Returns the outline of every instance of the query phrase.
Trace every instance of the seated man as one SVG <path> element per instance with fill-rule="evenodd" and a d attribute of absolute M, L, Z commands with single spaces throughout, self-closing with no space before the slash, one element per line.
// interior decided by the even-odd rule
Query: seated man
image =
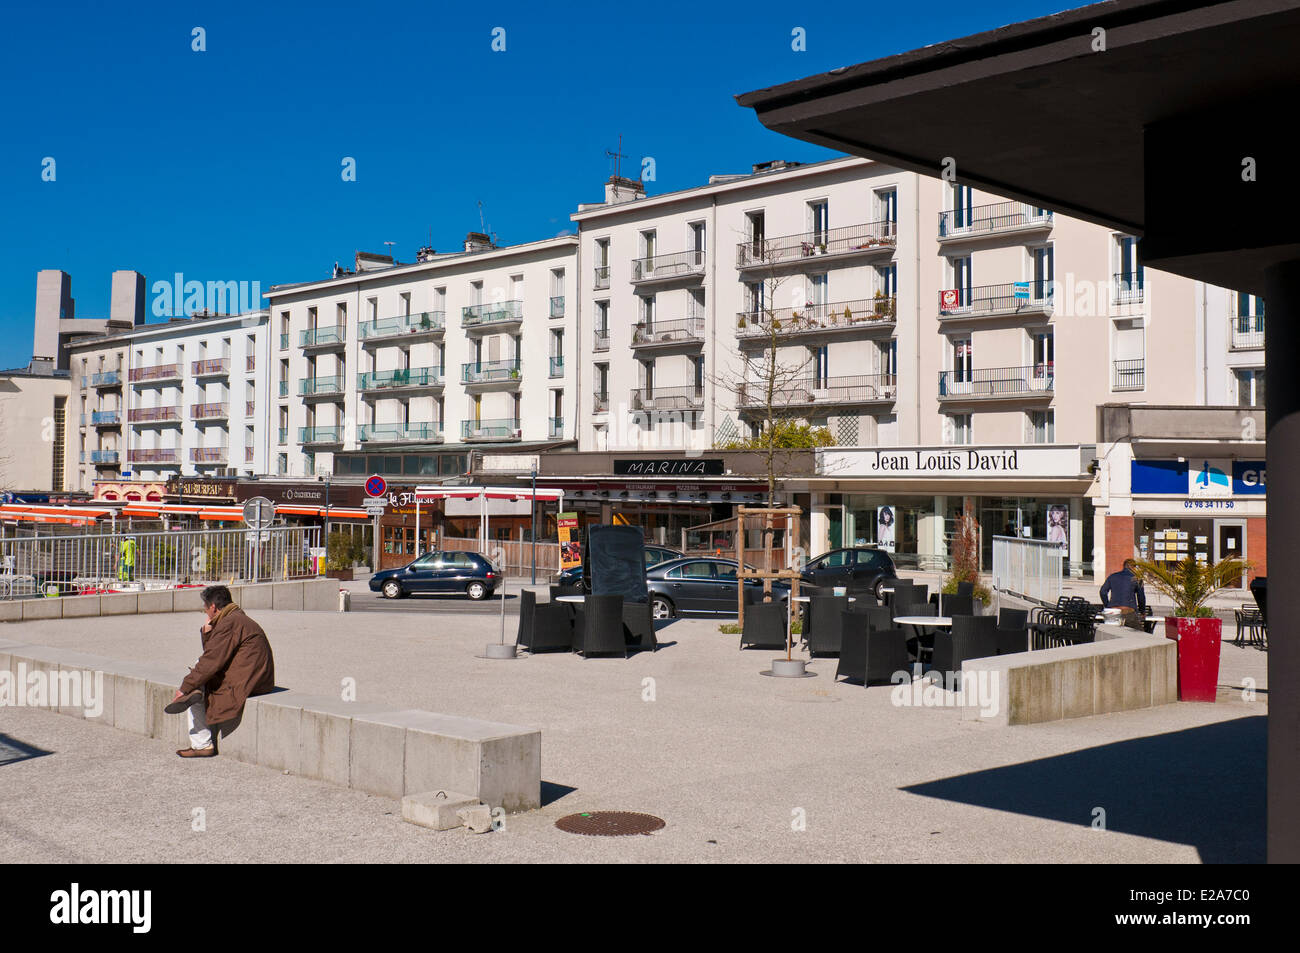
<path fill-rule="evenodd" d="M 1100 590 L 1100 595 L 1104 608 L 1120 608 L 1124 625 L 1142 631 L 1146 601 L 1143 584 L 1134 571 L 1136 564 L 1133 559 L 1126 559 L 1121 569 L 1107 577 Z"/>
<path fill-rule="evenodd" d="M 165 710 L 171 714 L 187 711 L 191 747 L 177 752 L 181 757 L 213 757 L 218 753 L 209 723 L 217 726 L 239 718 L 248 697 L 269 693 L 274 687 L 274 666 L 271 648 L 263 629 L 233 603 L 231 594 L 227 586 L 215 585 L 203 589 L 201 596 L 208 622 L 201 629 L 203 653 L 182 683 L 179 691 Z"/>

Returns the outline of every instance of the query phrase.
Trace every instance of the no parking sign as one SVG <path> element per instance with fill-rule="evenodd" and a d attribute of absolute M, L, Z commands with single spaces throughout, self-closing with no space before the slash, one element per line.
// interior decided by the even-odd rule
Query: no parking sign
<path fill-rule="evenodd" d="M 378 475 L 372 475 L 367 480 L 365 484 L 365 490 L 368 495 L 372 497 L 377 497 L 384 496 L 387 491 L 387 485 L 385 479 Z"/>

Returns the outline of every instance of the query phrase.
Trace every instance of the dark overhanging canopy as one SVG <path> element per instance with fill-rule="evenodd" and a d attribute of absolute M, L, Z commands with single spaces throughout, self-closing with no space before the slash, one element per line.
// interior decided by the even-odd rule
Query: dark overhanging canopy
<path fill-rule="evenodd" d="M 937 177 L 950 157 L 957 181 L 1144 237 L 1141 250 L 1148 265 L 1240 290 L 1262 294 L 1264 267 L 1300 257 L 1300 239 L 1289 216 L 1291 160 L 1284 148 L 1295 136 L 1293 118 L 1300 90 L 1300 0 L 1236 0 L 1217 4 L 1184 0 L 1112 0 L 737 96 L 772 131 Z M 1243 159 L 1256 159 L 1256 181 L 1243 181 Z M 1237 252 L 1228 260 L 1217 254 L 1230 247 Z"/>

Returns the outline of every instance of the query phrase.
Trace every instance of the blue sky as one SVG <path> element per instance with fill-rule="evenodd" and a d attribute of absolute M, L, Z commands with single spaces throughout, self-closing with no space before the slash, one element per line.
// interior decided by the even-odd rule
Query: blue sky
<path fill-rule="evenodd" d="M 815 162 L 834 154 L 769 132 L 732 99 L 735 94 L 1068 8 L 1064 0 L 1011 0 L 977 5 L 966 2 L 801 4 L 763 0 L 712 6 L 698 3 L 381 3 L 184 3 L 9 5 L 0 44 L 0 328 L 0 367 L 24 366 L 30 356 L 36 271 L 57 267 L 71 273 L 78 317 L 106 316 L 113 269 L 136 269 L 152 283 L 181 271 L 187 280 L 283 283 L 322 277 L 358 249 L 383 252 L 387 240 L 406 262 L 423 243 L 450 250 L 479 225 L 478 200 L 501 244 L 543 239 L 572 227 L 567 217 L 580 201 L 599 201 L 620 132 L 633 176 L 646 155 L 656 159 L 651 194 L 701 184 L 709 174 L 746 171 L 753 162 L 781 158 Z M 344 156 L 357 159 L 356 182 L 341 181 Z M 206 30 L 206 53 L 191 50 L 193 27 Z M 793 28 L 806 29 L 807 51 L 791 50 Z M 490 49 L 495 27 L 505 28 L 505 52 Z M 54 182 L 41 180 L 42 159 L 56 160 Z"/>

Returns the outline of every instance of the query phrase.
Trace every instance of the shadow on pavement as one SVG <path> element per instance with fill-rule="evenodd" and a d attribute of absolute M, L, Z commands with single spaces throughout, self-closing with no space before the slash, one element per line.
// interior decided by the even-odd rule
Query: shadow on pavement
<path fill-rule="evenodd" d="M 51 754 L 53 752 L 26 744 L 5 734 L 0 734 L 0 766 L 2 766 Z"/>
<path fill-rule="evenodd" d="M 1265 814 L 1266 716 L 1251 716 L 1175 732 L 1119 742 L 1066 754 L 902 788 L 910 793 L 1091 827 L 1095 808 L 1104 808 L 1106 830 L 1195 846 L 1205 863 L 1262 863 L 1265 859 Z"/>
<path fill-rule="evenodd" d="M 577 790 L 575 787 L 552 782 L 542 781 L 540 795 L 541 805 L 544 807 L 567 796 Z"/>

